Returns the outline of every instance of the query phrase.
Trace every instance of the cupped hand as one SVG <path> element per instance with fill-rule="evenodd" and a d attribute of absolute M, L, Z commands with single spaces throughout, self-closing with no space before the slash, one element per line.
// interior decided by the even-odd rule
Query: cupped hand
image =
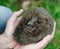
<path fill-rule="evenodd" d="M 55 21 L 54 23 L 54 27 L 51 35 L 47 35 L 44 39 L 37 43 L 25 45 L 24 46 L 18 45 L 20 44 L 16 45 L 17 46 L 13 49 L 44 49 L 51 40 L 53 39 L 55 31 L 56 23 Z"/>
<path fill-rule="evenodd" d="M 19 23 L 19 22 L 21 18 L 21 16 L 18 20 L 17 16 L 19 16 L 23 11 L 23 9 L 19 11 L 14 13 L 13 14 L 7 23 L 5 31 L 3 35 L 0 35 L 0 49 L 7 49 L 11 48 L 18 49 L 44 49 L 51 40 L 53 39 L 56 25 L 56 22 L 54 22 L 54 27 L 51 35 L 47 35 L 44 39 L 37 43 L 25 45 L 21 45 L 16 43 L 13 38 L 13 36 L 12 36 L 15 31 L 16 28 Z"/>
<path fill-rule="evenodd" d="M 18 18 L 17 17 L 23 13 L 23 9 L 22 9 L 18 11 L 13 13 L 13 14 L 9 20 L 8 20 L 5 31 L 4 32 L 1 36 L 0 34 L 0 49 L 6 49 L 13 48 L 18 44 L 14 41 L 13 37 L 13 33 L 14 33 L 17 26 L 18 25 L 21 18 L 22 17 Z"/>

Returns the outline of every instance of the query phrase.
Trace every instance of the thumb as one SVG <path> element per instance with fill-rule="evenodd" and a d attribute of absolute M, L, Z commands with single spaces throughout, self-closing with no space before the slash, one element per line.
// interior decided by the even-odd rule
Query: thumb
<path fill-rule="evenodd" d="M 22 17 L 21 15 L 19 18 L 17 18 L 15 25 L 15 27 L 16 29 L 19 24 Z"/>
<path fill-rule="evenodd" d="M 16 26 L 18 25 L 19 21 L 18 20 L 22 17 L 18 18 L 16 17 L 21 14 L 22 14 L 23 10 L 21 10 L 13 14 L 9 21 L 7 23 L 6 28 L 4 32 L 4 35 L 9 37 L 13 36 L 12 35 L 15 31 Z"/>

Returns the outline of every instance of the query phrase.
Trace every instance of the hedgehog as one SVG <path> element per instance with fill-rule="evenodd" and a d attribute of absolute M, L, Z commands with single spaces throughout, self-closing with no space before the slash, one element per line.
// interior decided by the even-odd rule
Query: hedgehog
<path fill-rule="evenodd" d="M 54 20 L 53 20 L 51 15 L 47 10 L 42 7 L 38 7 L 36 8 L 35 8 L 25 13 L 26 14 L 22 17 L 20 22 L 16 29 L 15 33 L 13 35 L 14 39 L 16 42 L 22 44 L 20 45 L 25 45 L 39 42 L 40 41 L 46 36 L 51 34 L 53 30 L 54 24 Z"/>

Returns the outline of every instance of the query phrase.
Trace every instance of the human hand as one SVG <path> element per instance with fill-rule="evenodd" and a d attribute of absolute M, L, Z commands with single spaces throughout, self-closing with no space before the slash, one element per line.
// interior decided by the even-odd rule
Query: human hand
<path fill-rule="evenodd" d="M 56 23 L 54 21 L 54 25 L 53 32 L 51 35 L 47 35 L 43 40 L 37 43 L 27 45 L 23 46 L 21 46 L 21 45 L 16 43 L 13 39 L 12 33 L 13 34 L 19 22 L 18 20 L 17 22 L 17 16 L 19 16 L 22 12 L 24 10 L 20 10 L 22 11 L 15 12 L 10 19 L 7 24 L 6 29 L 3 35 L 0 35 L 0 41 L 1 39 L 0 44 L 1 48 L 0 46 L 1 49 L 5 49 L 6 47 L 6 49 L 10 48 L 19 49 L 41 49 L 45 48 L 47 44 L 51 41 L 54 36 L 54 34 Z M 3 41 L 3 39 L 4 39 L 4 40 Z M 2 45 L 2 43 L 3 43 L 3 44 Z"/>
<path fill-rule="evenodd" d="M 51 40 L 53 39 L 55 30 L 56 24 L 56 22 L 54 22 L 54 27 L 51 35 L 47 35 L 44 39 L 37 43 L 27 45 L 21 46 L 20 44 L 16 45 L 17 46 L 13 49 L 44 49 Z"/>
<path fill-rule="evenodd" d="M 13 13 L 13 14 L 7 23 L 6 28 L 3 34 L 1 35 L 0 36 L 0 49 L 4 49 L 13 48 L 18 44 L 13 40 L 13 36 L 12 36 L 17 26 L 18 25 L 21 18 L 22 17 L 18 18 L 16 17 L 19 16 L 23 11 L 23 9 L 22 9 L 18 11 Z"/>

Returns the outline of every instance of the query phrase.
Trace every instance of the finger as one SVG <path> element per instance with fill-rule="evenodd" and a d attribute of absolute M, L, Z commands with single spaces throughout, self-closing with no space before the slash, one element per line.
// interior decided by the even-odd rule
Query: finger
<path fill-rule="evenodd" d="M 17 44 L 17 43 L 13 41 L 13 42 L 7 45 L 9 48 L 14 48 Z"/>
<path fill-rule="evenodd" d="M 13 42 L 7 44 L 2 47 L 6 48 L 14 48 L 17 44 L 17 43 L 13 41 Z"/>
<path fill-rule="evenodd" d="M 54 20 L 54 27 L 52 32 L 52 36 L 54 36 L 55 33 L 56 23 Z"/>
<path fill-rule="evenodd" d="M 56 22 L 54 22 L 54 27 L 51 35 L 47 35 L 43 40 L 37 43 L 38 46 L 42 45 L 40 46 L 44 48 L 45 48 L 46 45 L 51 41 L 54 36 L 55 29 L 56 25 Z"/>
<path fill-rule="evenodd" d="M 16 12 L 14 12 L 14 13 L 11 17 L 9 21 L 10 21 L 13 22 L 11 21 L 15 22 L 15 21 L 19 15 L 23 13 L 23 9 L 20 10 Z"/>
<path fill-rule="evenodd" d="M 19 44 L 13 49 L 19 49 L 20 45 Z"/>
<path fill-rule="evenodd" d="M 39 45 L 33 44 L 27 44 L 29 45 L 20 46 L 19 49 L 39 49 L 41 48 L 37 46 Z M 40 44 L 40 46 L 41 46 L 41 45 Z"/>
<path fill-rule="evenodd" d="M 22 16 L 18 18 L 17 19 L 15 23 L 15 28 L 18 26 L 22 17 Z"/>
<path fill-rule="evenodd" d="M 47 35 L 43 40 L 37 43 L 38 47 L 42 48 L 46 48 L 45 47 L 51 40 L 52 39 L 50 35 Z"/>

